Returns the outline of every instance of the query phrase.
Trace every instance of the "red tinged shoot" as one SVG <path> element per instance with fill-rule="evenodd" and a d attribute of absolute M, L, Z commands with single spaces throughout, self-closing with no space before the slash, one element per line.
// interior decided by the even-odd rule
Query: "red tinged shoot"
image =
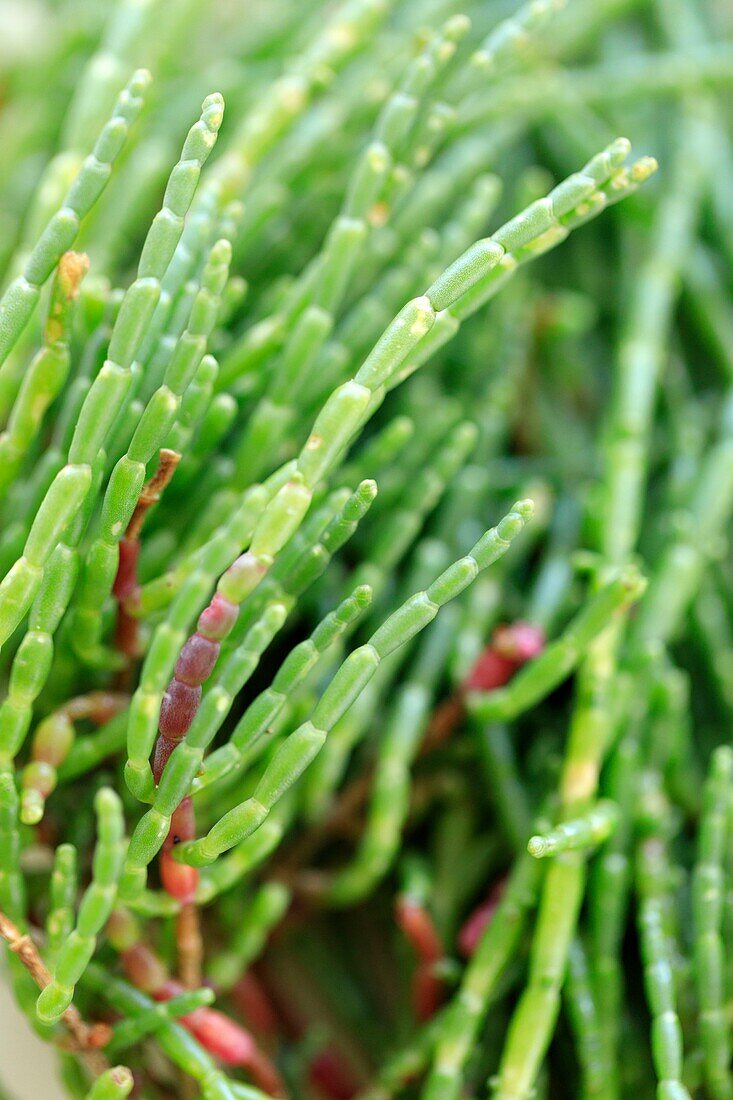
<path fill-rule="evenodd" d="M 545 634 L 541 628 L 530 623 L 519 621 L 496 627 L 489 643 L 484 649 L 455 693 L 436 708 L 425 736 L 423 751 L 436 748 L 449 738 L 465 717 L 465 696 L 472 691 L 491 692 L 506 685 L 520 668 L 542 652 L 545 646 Z"/>
<path fill-rule="evenodd" d="M 124 536 L 120 542 L 118 568 L 112 591 L 118 603 L 118 612 L 115 630 L 115 643 L 117 648 L 127 659 L 131 660 L 137 657 L 139 644 L 137 619 L 130 612 L 130 605 L 135 602 L 139 590 L 138 575 L 138 564 L 140 549 L 139 540 Z"/>
<path fill-rule="evenodd" d="M 216 593 L 211 602 L 199 616 L 197 632 L 187 640 L 177 661 L 173 678 L 167 688 L 161 707 L 159 722 L 159 735 L 154 754 L 153 771 L 156 783 L 160 781 L 163 770 L 174 748 L 184 737 L 192 723 L 201 701 L 202 685 L 211 673 L 219 655 L 222 640 L 229 634 L 237 619 L 239 607 L 220 593 Z"/>
<path fill-rule="evenodd" d="M 219 656 L 222 640 L 229 634 L 239 614 L 239 607 L 217 591 L 199 617 L 197 630 L 184 645 L 175 667 L 174 675 L 163 698 L 159 720 L 159 734 L 154 751 L 153 764 L 154 780 L 158 783 L 170 755 L 189 729 L 201 702 L 202 685 L 211 673 Z M 195 822 L 192 799 L 186 796 L 172 816 L 170 829 L 161 853 L 160 864 L 161 879 L 165 890 L 183 904 L 193 903 L 199 875 L 199 870 L 173 860 L 172 851 L 178 844 L 195 838 Z"/>
<path fill-rule="evenodd" d="M 545 637 L 542 629 L 531 624 L 519 621 L 514 623 L 500 626 L 495 629 L 490 643 L 477 660 L 462 686 L 462 691 L 490 691 L 505 685 L 519 668 L 541 652 L 545 644 Z"/>
<path fill-rule="evenodd" d="M 158 502 L 164 490 L 171 481 L 181 457 L 179 453 L 168 448 L 162 448 L 159 453 L 159 461 L 157 470 L 143 488 L 132 516 L 118 548 L 119 552 L 117 570 L 112 590 L 118 606 L 115 630 L 115 643 L 118 650 L 129 663 L 140 657 L 139 620 L 134 612 L 138 605 L 140 589 L 138 574 L 138 565 L 140 553 L 140 534 L 149 509 Z"/>

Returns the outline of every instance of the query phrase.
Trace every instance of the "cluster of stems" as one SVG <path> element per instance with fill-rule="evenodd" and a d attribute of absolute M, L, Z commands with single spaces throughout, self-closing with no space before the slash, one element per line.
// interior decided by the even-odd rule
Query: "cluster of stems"
<path fill-rule="evenodd" d="M 732 20 L 713 0 L 565 1 L 340 0 L 307 7 L 290 0 L 243 14 L 222 0 L 121 0 L 108 12 L 45 4 L 18 15 L 0 103 L 0 268 L 0 928 L 13 995 L 40 1037 L 56 1046 L 65 1094 L 83 1100 L 201 1095 L 206 1100 L 450 1100 L 487 1094 L 496 1100 L 621 1100 L 626 1095 L 733 1100 L 733 755 L 725 742 L 733 711 L 733 306 L 733 150 L 721 90 L 733 86 Z"/>

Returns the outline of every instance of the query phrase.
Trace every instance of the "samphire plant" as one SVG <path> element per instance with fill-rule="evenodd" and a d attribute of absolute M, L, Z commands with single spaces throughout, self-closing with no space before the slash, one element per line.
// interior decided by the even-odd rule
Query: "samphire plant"
<path fill-rule="evenodd" d="M 34 1029 L 56 1048 L 68 1097 L 204 1097 L 210 1100 L 491 1097 L 495 1100 L 733 1097 L 733 750 L 733 568 L 728 551 L 733 495 L 733 161 L 727 91 L 733 81 L 730 9 L 696 0 L 475 0 L 458 11 L 451 0 L 346 0 L 342 3 L 31 0 L 10 10 L 11 44 L 3 47 L 0 245 L 6 277 L 0 305 L 0 934 L 8 946 L 6 977 Z"/>

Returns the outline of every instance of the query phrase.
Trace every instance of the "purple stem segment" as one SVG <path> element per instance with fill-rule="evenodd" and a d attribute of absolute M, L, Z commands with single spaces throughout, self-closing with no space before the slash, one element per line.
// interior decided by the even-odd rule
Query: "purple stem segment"
<path fill-rule="evenodd" d="M 165 765 L 177 744 L 182 740 L 192 723 L 201 701 L 202 685 L 212 672 L 220 651 L 222 641 L 230 632 L 238 616 L 238 606 L 217 592 L 199 617 L 196 632 L 186 642 L 177 661 L 173 677 L 164 695 L 159 718 L 159 734 L 154 751 L 153 768 L 155 783 L 159 782 Z"/>

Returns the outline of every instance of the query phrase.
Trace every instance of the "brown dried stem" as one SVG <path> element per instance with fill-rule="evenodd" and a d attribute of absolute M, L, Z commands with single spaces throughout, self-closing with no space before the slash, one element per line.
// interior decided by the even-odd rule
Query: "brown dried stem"
<path fill-rule="evenodd" d="M 181 459 L 181 455 L 177 452 L 163 447 L 159 452 L 159 464 L 157 470 L 144 486 L 134 512 L 128 524 L 125 534 L 125 538 L 133 540 L 139 538 L 140 532 L 148 510 L 159 500 L 163 492 L 170 482 Z"/>
<path fill-rule="evenodd" d="M 90 1072 L 97 1076 L 108 1068 L 106 1060 L 99 1050 L 109 1040 L 110 1030 L 106 1024 L 89 1025 L 83 1019 L 75 1006 L 71 1005 L 64 1012 L 61 1018 L 68 1029 L 74 1041 L 74 1049 L 83 1055 Z M 41 957 L 35 944 L 29 935 L 21 933 L 17 926 L 0 910 L 0 935 L 7 943 L 10 949 L 19 959 L 41 990 L 51 982 L 51 975 Z"/>
<path fill-rule="evenodd" d="M 199 989 L 202 984 L 202 972 L 203 944 L 200 927 L 199 909 L 194 901 L 182 905 L 176 919 L 176 938 L 178 958 L 178 969 L 180 981 L 189 989 Z"/>

